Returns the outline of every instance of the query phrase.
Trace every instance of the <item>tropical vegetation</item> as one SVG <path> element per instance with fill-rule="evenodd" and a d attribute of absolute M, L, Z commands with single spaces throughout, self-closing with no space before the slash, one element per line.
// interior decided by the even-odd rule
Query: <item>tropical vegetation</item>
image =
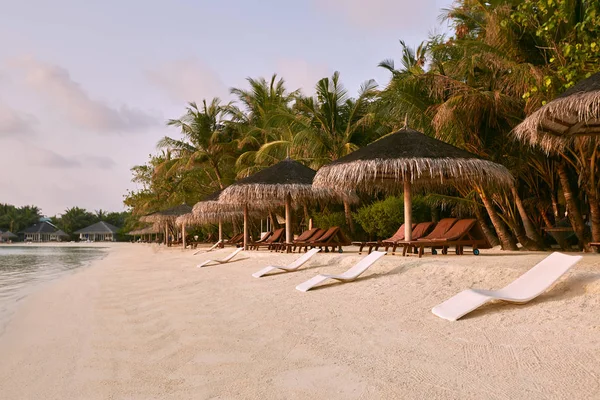
<path fill-rule="evenodd" d="M 568 146 L 557 154 L 548 154 L 515 140 L 511 132 L 525 117 L 579 81 L 600 70 L 600 2 L 587 0 L 489 0 L 459 0 L 442 15 L 451 25 L 452 34 L 432 36 L 414 49 L 400 40 L 400 64 L 391 59 L 381 61 L 378 66 L 389 72 L 389 82 L 380 86 L 368 79 L 353 98 L 342 85 L 342 75 L 338 72 L 317 82 L 312 96 L 287 87 L 282 77 L 248 79 L 248 88 L 232 88 L 231 93 L 235 100 L 227 104 L 215 99 L 189 104 L 182 117 L 167 122 L 180 130 L 180 138 L 165 137 L 157 145 L 159 152 L 145 164 L 132 168 L 133 180 L 141 184 L 141 189 L 127 194 L 125 204 L 138 216 L 184 202 L 191 204 L 239 179 L 289 156 L 316 169 L 406 125 L 507 167 L 515 178 L 515 186 L 506 192 L 493 192 L 480 187 L 455 187 L 442 194 L 429 193 L 421 199 L 436 213 L 475 216 L 482 224 L 489 238 L 506 249 L 518 249 L 518 244 L 530 250 L 548 247 L 548 238 L 543 236 L 543 229 L 560 226 L 572 227 L 576 237 L 574 241 L 582 247 L 591 240 L 600 241 L 600 154 L 597 141 L 590 141 L 584 146 Z M 385 207 L 372 204 L 384 198 L 363 197 L 353 216 L 351 207 L 304 210 L 317 218 L 336 220 L 356 235 L 386 236 L 393 227 L 382 227 L 372 218 Z"/>

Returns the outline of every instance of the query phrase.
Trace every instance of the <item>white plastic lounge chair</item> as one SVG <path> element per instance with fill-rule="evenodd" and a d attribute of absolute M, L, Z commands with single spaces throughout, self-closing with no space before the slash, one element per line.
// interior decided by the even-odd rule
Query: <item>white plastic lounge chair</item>
<path fill-rule="evenodd" d="M 223 241 L 221 240 L 219 240 L 211 247 L 202 253 L 206 253 L 211 251 L 218 247 Z M 193 255 L 197 255 L 197 254 L 201 253 L 201 251 L 201 250 L 194 252 Z"/>
<path fill-rule="evenodd" d="M 282 270 L 288 272 L 294 271 L 300 268 L 304 264 L 313 256 L 321 250 L 320 248 L 316 248 L 310 250 L 295 261 L 287 266 L 268 266 L 251 275 L 256 278 L 259 278 L 272 271 L 277 269 Z"/>
<path fill-rule="evenodd" d="M 329 279 L 333 279 L 345 282 L 349 282 L 354 280 L 368 269 L 369 267 L 386 254 L 386 252 L 375 251 L 360 260 L 357 264 L 342 274 L 338 275 L 328 275 L 320 274 L 305 282 L 297 286 L 296 289 L 300 291 L 305 292 L 317 285 Z"/>
<path fill-rule="evenodd" d="M 582 256 L 571 256 L 556 252 L 549 256 L 511 283 L 500 290 L 492 291 L 473 289 L 468 289 L 459 293 L 441 304 L 433 308 L 432 312 L 438 317 L 452 321 L 456 321 L 463 316 L 491 300 L 502 300 L 515 303 L 526 303 L 543 293 L 573 266 L 581 260 Z"/>
<path fill-rule="evenodd" d="M 207 260 L 197 265 L 197 269 L 203 267 L 212 262 L 222 264 L 227 263 L 236 256 L 239 252 L 243 251 L 243 247 L 239 247 L 241 248 L 238 248 L 232 253 L 223 259 L 221 260 Z"/>

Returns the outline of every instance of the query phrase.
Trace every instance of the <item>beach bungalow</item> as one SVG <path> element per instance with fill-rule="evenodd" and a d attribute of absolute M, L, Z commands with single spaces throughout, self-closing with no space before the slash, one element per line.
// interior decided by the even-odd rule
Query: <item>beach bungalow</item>
<path fill-rule="evenodd" d="M 24 235 L 24 241 L 37 242 L 60 241 L 68 239 L 68 235 L 64 232 L 48 221 L 41 221 L 29 227 L 22 232 Z"/>
<path fill-rule="evenodd" d="M 87 227 L 74 232 L 75 234 L 79 234 L 79 239 L 85 241 L 116 241 L 116 235 L 118 228 L 113 225 L 103 221 L 101 221 Z"/>

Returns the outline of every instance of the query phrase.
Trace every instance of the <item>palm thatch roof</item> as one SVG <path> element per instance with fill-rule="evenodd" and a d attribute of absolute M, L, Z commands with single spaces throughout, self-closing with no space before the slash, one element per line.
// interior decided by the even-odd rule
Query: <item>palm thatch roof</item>
<path fill-rule="evenodd" d="M 174 223 L 177 217 L 192 212 L 192 207 L 186 204 L 182 204 L 165 210 L 160 211 L 141 217 L 140 221 L 144 222 L 155 223 Z"/>
<path fill-rule="evenodd" d="M 240 211 L 241 208 L 231 204 L 226 204 L 219 201 L 222 189 L 211 194 L 205 198 L 194 205 L 192 212 L 198 216 L 200 216 L 203 214 L 215 214 L 225 212 L 233 212 Z"/>
<path fill-rule="evenodd" d="M 5 232 L 0 233 L 0 237 L 4 239 L 11 239 L 19 237 L 15 234 L 9 231 L 5 231 Z"/>
<path fill-rule="evenodd" d="M 57 237 L 69 237 L 69 235 L 65 232 L 59 229 L 53 234 Z"/>
<path fill-rule="evenodd" d="M 415 188 L 425 188 L 457 184 L 473 183 L 488 186 L 508 186 L 514 181 L 508 170 L 502 165 L 482 159 L 476 155 L 409 128 L 405 128 L 388 135 L 318 170 L 313 184 L 318 187 L 348 191 L 354 189 L 369 192 L 383 191 L 393 192 L 402 190 L 401 182 L 410 181 Z"/>
<path fill-rule="evenodd" d="M 243 218 L 243 212 L 241 211 L 206 212 L 198 213 L 194 212 L 190 213 L 177 217 L 176 222 L 175 220 L 176 225 L 180 226 L 184 224 L 187 226 L 195 226 L 218 223 L 220 220 L 225 221 L 230 220 L 239 219 Z M 249 214 L 254 217 L 255 213 L 254 213 Z"/>
<path fill-rule="evenodd" d="M 155 224 L 150 226 L 130 231 L 131 232 L 128 232 L 128 235 L 134 236 L 132 235 L 139 235 L 152 234 L 159 233 L 160 231 L 159 227 Z"/>
<path fill-rule="evenodd" d="M 581 81 L 568 90 L 533 113 L 513 130 L 517 138 L 532 145 L 538 145 L 547 151 L 555 151 L 575 140 L 589 141 L 596 140 L 600 137 L 600 73 L 597 73 Z"/>
<path fill-rule="evenodd" d="M 74 232 L 76 234 L 108 234 L 112 233 L 113 234 L 117 233 L 119 228 L 111 224 L 104 221 L 100 221 L 87 227 Z"/>
<path fill-rule="evenodd" d="M 326 199 L 332 197 L 329 191 L 313 187 L 312 183 L 316 172 L 294 160 L 288 158 L 272 166 L 240 180 L 223 190 L 219 197 L 219 203 L 228 204 L 248 205 L 255 209 L 264 208 L 270 208 L 284 204 L 286 195 L 290 194 L 294 203 Z"/>

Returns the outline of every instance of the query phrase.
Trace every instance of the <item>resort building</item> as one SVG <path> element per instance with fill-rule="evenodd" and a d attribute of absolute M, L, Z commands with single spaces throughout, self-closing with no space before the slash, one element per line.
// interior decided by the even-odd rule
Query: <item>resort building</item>
<path fill-rule="evenodd" d="M 48 221 L 42 221 L 31 226 L 23 231 L 25 241 L 35 242 L 39 242 L 58 241 L 68 240 L 68 235 L 64 232 Z"/>
<path fill-rule="evenodd" d="M 98 222 L 85 228 L 79 230 L 74 233 L 79 235 L 79 239 L 83 241 L 116 241 L 116 235 L 118 228 L 113 225 L 103 221 Z"/>

